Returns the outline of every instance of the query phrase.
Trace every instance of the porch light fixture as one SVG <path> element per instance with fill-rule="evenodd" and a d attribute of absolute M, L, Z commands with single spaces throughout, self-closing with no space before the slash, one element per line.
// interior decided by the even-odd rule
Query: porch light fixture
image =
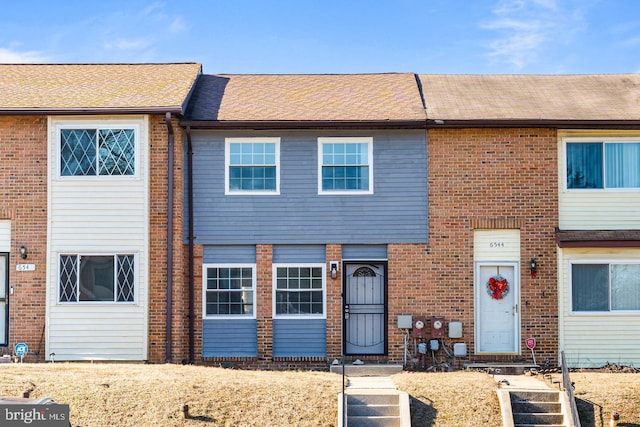
<path fill-rule="evenodd" d="M 27 254 L 27 249 L 23 244 L 19 249 L 21 258 L 24 259 L 26 259 L 28 255 Z"/>
<path fill-rule="evenodd" d="M 530 269 L 531 277 L 536 277 L 537 273 L 537 262 L 535 258 L 532 258 L 530 262 Z"/>
<path fill-rule="evenodd" d="M 334 261 L 331 261 L 330 264 L 330 270 L 332 280 L 337 278 L 338 262 Z"/>

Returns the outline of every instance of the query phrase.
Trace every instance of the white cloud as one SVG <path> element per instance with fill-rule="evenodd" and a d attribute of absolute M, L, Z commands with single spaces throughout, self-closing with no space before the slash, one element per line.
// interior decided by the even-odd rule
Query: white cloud
<path fill-rule="evenodd" d="M 150 46 L 151 43 L 148 40 L 140 38 L 141 39 L 119 39 L 112 41 L 108 41 L 103 44 L 106 49 L 129 50 L 145 49 Z"/>
<path fill-rule="evenodd" d="M 22 52 L 9 48 L 0 48 L 0 63 L 43 63 L 48 61 L 48 58 L 42 52 L 36 51 L 26 51 Z"/>
<path fill-rule="evenodd" d="M 577 7 L 572 10 L 566 9 L 560 9 L 556 0 L 500 0 L 492 11 L 493 18 L 480 24 L 482 29 L 497 33 L 495 38 L 487 41 L 488 52 L 487 56 L 494 62 L 508 64 L 517 70 L 521 70 L 530 64 L 536 63 L 544 52 L 548 50 L 553 43 L 560 43 L 572 37 L 575 32 L 582 29 L 582 13 Z M 570 8 L 569 3 L 563 3 L 564 7 Z"/>
<path fill-rule="evenodd" d="M 178 33 L 184 31 L 186 28 L 186 24 L 183 18 L 181 17 L 176 17 L 171 23 L 169 27 L 171 33 Z"/>

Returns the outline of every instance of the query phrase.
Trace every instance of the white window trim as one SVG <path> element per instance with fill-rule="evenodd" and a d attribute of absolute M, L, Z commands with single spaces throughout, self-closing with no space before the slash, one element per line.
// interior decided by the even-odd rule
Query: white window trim
<path fill-rule="evenodd" d="M 253 263 L 209 263 L 207 264 L 203 264 L 202 269 L 202 319 L 255 319 L 257 312 L 257 264 Z M 250 315 L 243 314 L 229 315 L 215 315 L 217 314 L 210 315 L 206 314 L 207 275 L 207 268 L 252 268 L 252 275 L 253 313 Z"/>
<path fill-rule="evenodd" d="M 373 194 L 374 182 L 374 175 L 373 171 L 374 167 L 373 158 L 373 137 L 318 137 L 318 195 L 364 195 Z M 324 190 L 322 186 L 323 151 L 323 145 L 328 143 L 337 144 L 362 143 L 367 143 L 368 147 L 369 185 L 369 190 Z"/>
<path fill-rule="evenodd" d="M 271 196 L 280 194 L 280 137 L 230 137 L 225 139 L 225 195 L 257 196 L 255 195 Z M 247 191 L 237 190 L 230 190 L 229 183 L 230 151 L 230 145 L 233 143 L 246 143 L 250 144 L 257 143 L 275 143 L 275 149 L 276 183 L 276 187 L 275 191 L 259 191 L 251 190 Z"/>
<path fill-rule="evenodd" d="M 106 119 L 93 121 L 81 120 L 64 120 L 56 121 L 55 128 L 55 142 L 56 169 L 54 177 L 58 180 L 72 181 L 85 180 L 99 180 L 103 181 L 110 180 L 139 180 L 141 175 L 140 170 L 141 164 L 140 160 L 141 142 L 141 134 L 142 120 L 112 120 Z M 61 167 L 62 163 L 61 150 L 61 131 L 67 129 L 134 129 L 134 175 L 99 175 L 65 176 L 61 175 Z"/>
<path fill-rule="evenodd" d="M 566 137 L 562 138 L 562 151 L 561 168 L 559 176 L 561 176 L 563 192 L 568 193 L 636 193 L 640 192 L 640 188 L 607 188 L 607 187 L 596 189 L 569 188 L 567 184 L 567 143 L 640 143 L 640 135 L 636 136 L 614 137 Z M 604 175 L 606 175 L 606 160 L 602 167 Z"/>
<path fill-rule="evenodd" d="M 57 253 L 56 301 L 58 305 L 70 306 L 91 305 L 126 306 L 139 305 L 139 289 L 140 285 L 139 276 L 139 257 L 136 251 L 99 252 L 81 252 L 66 251 Z M 134 258 L 134 297 L 133 301 L 82 301 L 78 300 L 74 301 L 60 301 L 60 256 L 76 256 L 80 257 L 95 256 L 113 256 L 115 261 L 117 256 L 125 256 L 132 255 Z M 117 295 L 117 290 L 115 289 L 117 277 L 117 268 L 114 277 L 114 299 Z"/>
<path fill-rule="evenodd" d="M 272 266 L 272 311 L 274 319 L 326 319 L 327 315 L 327 286 L 326 267 L 325 263 L 274 263 Z M 277 280 L 277 267 L 292 268 L 322 268 L 322 277 L 323 313 L 322 315 L 312 314 L 306 315 L 276 314 L 276 302 Z"/>
<path fill-rule="evenodd" d="M 640 315 L 640 309 L 636 310 L 614 310 L 610 309 L 607 311 L 575 311 L 573 307 L 573 289 L 572 266 L 575 264 L 583 265 L 590 264 L 607 264 L 609 267 L 613 264 L 640 264 L 639 259 L 587 259 L 583 260 L 579 259 L 573 259 L 568 261 L 568 268 L 567 275 L 568 299 L 567 303 L 569 310 L 569 314 L 573 316 L 619 316 Z M 611 307 L 611 284 L 609 281 L 609 307 Z"/>

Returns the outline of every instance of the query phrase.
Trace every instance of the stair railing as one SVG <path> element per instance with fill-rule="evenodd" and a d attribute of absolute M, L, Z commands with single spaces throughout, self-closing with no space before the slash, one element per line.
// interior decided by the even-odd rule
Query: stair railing
<path fill-rule="evenodd" d="M 568 395 L 570 405 L 570 409 L 572 418 L 575 427 L 581 427 L 581 426 L 576 403 L 575 398 L 573 391 L 573 385 L 570 379 L 569 370 L 566 361 L 564 351 L 561 351 L 561 361 L 562 379 L 563 387 Z"/>

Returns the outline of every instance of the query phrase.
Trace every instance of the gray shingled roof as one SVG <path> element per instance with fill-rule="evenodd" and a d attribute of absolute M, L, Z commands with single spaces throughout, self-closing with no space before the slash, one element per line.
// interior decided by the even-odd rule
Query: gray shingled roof
<path fill-rule="evenodd" d="M 65 112 L 126 110 L 131 111 L 168 111 L 181 113 L 185 102 L 201 70 L 201 65 L 193 63 L 181 63 L 179 64 L 0 64 L 0 113 L 55 111 Z"/>
<path fill-rule="evenodd" d="M 323 75 L 202 75 L 195 89 L 187 115 L 187 120 L 252 121 L 389 121 L 408 120 L 425 121 L 424 111 L 414 73 L 393 73 L 389 74 Z"/>
<path fill-rule="evenodd" d="M 640 74 L 594 75 L 439 75 L 423 74 L 419 76 L 427 108 L 427 118 L 434 120 L 554 120 L 561 121 L 584 120 L 640 120 Z"/>

